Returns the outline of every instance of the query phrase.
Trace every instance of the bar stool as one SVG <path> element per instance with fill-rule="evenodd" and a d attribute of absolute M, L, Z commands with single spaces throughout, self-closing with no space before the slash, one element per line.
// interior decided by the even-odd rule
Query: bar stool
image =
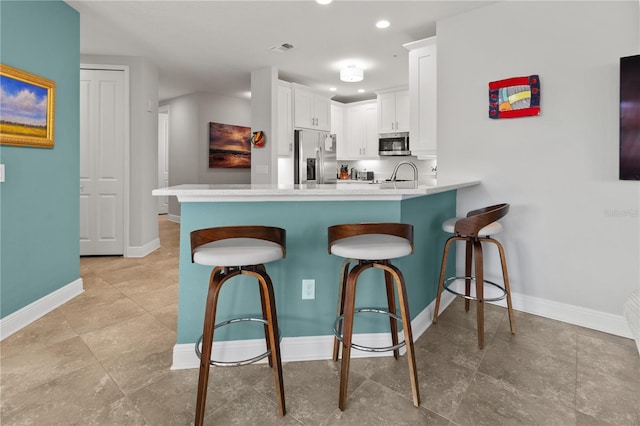
<path fill-rule="evenodd" d="M 509 212 L 509 204 L 504 203 L 470 211 L 465 218 L 455 218 L 449 219 L 443 223 L 443 231 L 455 234 L 448 239 L 445 245 L 440 274 L 433 323 L 436 323 L 438 315 L 441 295 L 443 290 L 465 298 L 465 311 L 469 312 L 469 300 L 477 301 L 477 319 L 478 345 L 481 350 L 484 346 L 484 302 L 503 300 L 506 296 L 511 332 L 515 335 L 515 327 L 505 255 L 502 244 L 490 236 L 502 231 L 504 227 L 497 221 Z M 504 286 L 495 283 L 484 278 L 482 243 L 492 243 L 496 245 L 499 251 L 502 269 Z M 445 273 L 450 246 L 456 241 L 465 241 L 466 258 L 465 263 L 465 275 L 450 277 L 445 280 Z M 501 294 L 496 297 L 484 298 L 484 283 L 501 290 Z M 465 294 L 450 288 L 452 283 L 460 279 L 465 279 Z M 475 296 L 471 296 L 471 281 L 475 282 Z M 473 265 L 475 269 L 475 276 L 471 274 Z"/>
<path fill-rule="evenodd" d="M 339 284 L 338 309 L 335 330 L 333 357 L 334 361 L 338 360 L 340 349 L 340 340 L 343 344 L 340 383 L 339 408 L 344 411 L 346 402 L 351 348 L 373 352 L 394 351 L 394 357 L 398 359 L 400 347 L 406 346 L 408 365 L 414 405 L 418 407 L 420 403 L 416 366 L 408 302 L 404 278 L 400 270 L 392 264 L 390 259 L 406 256 L 413 252 L 413 225 L 399 223 L 360 223 L 335 225 L 328 228 L 328 245 L 329 253 L 346 259 L 343 264 Z M 352 342 L 354 315 L 360 312 L 371 312 L 389 315 L 392 345 L 387 347 L 375 348 L 358 345 Z M 373 308 L 355 308 L 356 288 L 358 278 L 361 273 L 370 268 L 376 268 L 384 270 L 388 310 Z M 405 341 L 398 343 L 397 322 L 402 321 Z M 401 315 L 396 314 L 394 282 L 397 288 Z M 358 263 L 351 269 L 351 263 Z"/>
<path fill-rule="evenodd" d="M 203 265 L 214 266 L 211 273 L 205 311 L 203 335 L 196 344 L 196 352 L 200 359 L 200 366 L 196 410 L 195 425 L 202 425 L 205 411 L 206 397 L 210 365 L 223 366 L 235 366 L 249 364 L 269 356 L 269 365 L 273 368 L 279 409 L 279 414 L 283 416 L 286 412 L 280 351 L 280 342 L 273 285 L 264 265 L 265 264 L 285 257 L 286 233 L 284 229 L 264 226 L 229 226 L 202 229 L 191 232 L 191 244 L 192 262 Z M 250 359 L 232 362 L 211 360 L 214 330 L 220 327 L 243 321 L 251 321 L 263 323 L 267 350 L 262 354 Z M 258 279 L 263 318 L 239 318 L 215 324 L 215 320 L 218 298 L 221 287 L 230 279 L 239 275 L 248 275 Z M 202 343 L 202 351 L 199 350 L 200 339 Z"/>

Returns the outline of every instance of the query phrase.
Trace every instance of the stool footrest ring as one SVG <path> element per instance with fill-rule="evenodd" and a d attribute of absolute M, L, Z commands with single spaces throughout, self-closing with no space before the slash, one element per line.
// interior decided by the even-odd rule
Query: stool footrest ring
<path fill-rule="evenodd" d="M 386 352 L 395 350 L 405 346 L 405 342 L 403 341 L 395 345 L 383 347 L 372 347 L 360 345 L 352 342 L 351 347 L 358 350 L 370 352 Z M 402 323 L 401 317 L 384 309 L 378 308 L 359 308 L 354 310 L 354 313 L 369 312 L 386 315 L 393 318 Z M 344 337 L 338 332 L 338 326 L 344 319 L 344 315 L 337 317 L 334 326 L 334 334 L 337 339 L 342 342 Z"/>
<path fill-rule="evenodd" d="M 267 351 L 251 358 L 237 361 L 221 361 L 210 359 L 210 365 L 223 367 L 230 366 L 241 366 L 254 363 L 267 357 L 271 354 L 271 350 L 267 350 Z M 268 326 L 268 321 L 262 318 L 244 317 L 246 318 L 236 318 L 219 323 L 214 326 L 214 330 L 231 324 L 243 322 L 257 322 Z M 201 335 L 195 345 L 195 351 L 199 359 L 201 359 L 201 352 L 200 347 L 204 336 Z"/>
<path fill-rule="evenodd" d="M 467 295 L 451 289 L 448 287 L 452 284 L 447 285 L 447 284 L 456 280 L 471 280 L 475 282 L 476 278 L 472 276 L 455 276 L 449 278 L 445 280 L 444 287 L 445 290 L 451 293 L 462 297 L 469 300 L 477 300 L 477 297 Z M 488 284 L 497 288 L 503 293 L 500 296 L 491 298 L 484 298 L 483 300 L 488 302 L 497 301 L 501 300 L 505 298 L 507 293 L 505 288 L 500 285 L 488 280 L 484 280 L 484 283 Z"/>

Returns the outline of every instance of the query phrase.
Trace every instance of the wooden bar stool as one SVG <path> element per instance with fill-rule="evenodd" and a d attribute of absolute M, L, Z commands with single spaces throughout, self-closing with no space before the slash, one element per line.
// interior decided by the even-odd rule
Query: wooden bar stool
<path fill-rule="evenodd" d="M 279 409 L 279 414 L 283 416 L 286 412 L 280 351 L 280 341 L 273 286 L 264 264 L 285 257 L 286 233 L 284 229 L 264 226 L 229 226 L 202 229 L 191 232 L 191 244 L 192 262 L 203 265 L 213 266 L 206 303 L 201 352 L 199 348 L 200 340 L 196 345 L 196 352 L 200 358 L 200 366 L 195 421 L 195 425 L 202 425 L 205 411 L 207 387 L 210 365 L 223 366 L 235 366 L 249 364 L 269 356 L 269 365 L 273 368 Z M 214 329 L 241 321 L 253 321 L 263 323 L 267 350 L 262 354 L 250 359 L 232 362 L 211 360 Z M 218 298 L 222 285 L 230 279 L 239 275 L 248 275 L 258 279 L 263 318 L 239 318 L 215 324 L 215 320 Z"/>
<path fill-rule="evenodd" d="M 469 300 L 477 301 L 477 319 L 478 345 L 481 350 L 484 346 L 484 302 L 503 300 L 506 296 L 511 332 L 515 335 L 515 327 L 505 255 L 502 244 L 490 236 L 503 230 L 502 225 L 497 221 L 508 213 L 510 204 L 499 204 L 471 211 L 463 218 L 453 218 L 443 222 L 443 230 L 455 234 L 448 239 L 445 245 L 441 269 L 433 321 L 434 325 L 437 320 L 442 291 L 446 290 L 465 299 L 465 310 L 469 312 Z M 484 278 L 482 243 L 491 243 L 496 245 L 499 251 L 503 275 L 504 287 Z M 454 241 L 465 241 L 466 256 L 465 261 L 465 275 L 450 277 L 445 280 L 445 273 L 449 249 Z M 501 295 L 491 298 L 484 298 L 484 283 L 501 290 Z M 465 294 L 450 288 L 452 283 L 460 279 L 465 279 Z M 475 297 L 471 293 L 471 281 L 475 281 Z M 472 275 L 472 266 L 475 270 L 475 275 Z"/>
<path fill-rule="evenodd" d="M 336 225 L 328 228 L 328 245 L 329 253 L 346 259 L 343 264 L 339 286 L 339 296 L 335 333 L 333 357 L 334 361 L 338 360 L 340 349 L 340 340 L 343 344 L 340 383 L 339 408 L 344 411 L 346 403 L 351 348 L 372 352 L 393 351 L 396 359 L 399 355 L 399 347 L 406 346 L 412 392 L 414 406 L 419 407 L 420 400 L 408 302 L 404 278 L 400 270 L 392 264 L 390 260 L 408 255 L 413 252 L 413 225 L 399 223 L 361 223 Z M 358 345 L 352 342 L 354 315 L 359 312 L 373 312 L 389 315 L 392 345 L 387 347 L 375 348 Z M 356 288 L 358 278 L 361 273 L 370 268 L 376 268 L 384 270 L 388 310 L 375 308 L 355 308 Z M 402 321 L 405 341 L 398 343 L 397 322 Z M 400 307 L 400 316 L 396 312 L 394 281 L 396 285 Z M 351 268 L 351 263 L 358 263 Z"/>

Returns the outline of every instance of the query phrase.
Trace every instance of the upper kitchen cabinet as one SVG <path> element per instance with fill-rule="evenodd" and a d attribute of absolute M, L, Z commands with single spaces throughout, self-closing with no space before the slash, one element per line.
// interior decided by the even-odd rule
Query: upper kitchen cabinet
<path fill-rule="evenodd" d="M 366 101 L 346 105 L 345 110 L 345 139 L 340 150 L 341 143 L 338 139 L 338 159 L 345 160 L 379 159 L 378 151 L 377 112 L 377 105 L 375 101 Z"/>
<path fill-rule="evenodd" d="M 346 149 L 345 128 L 344 118 L 345 116 L 345 105 L 332 100 L 330 108 L 331 110 L 331 128 L 330 133 L 336 135 L 337 147 L 337 158 L 345 158 L 347 153 Z"/>
<path fill-rule="evenodd" d="M 330 121 L 331 113 L 331 109 L 330 97 L 314 92 L 310 88 L 296 84 L 292 84 L 294 95 L 294 128 L 301 128 L 328 131 L 332 130 Z"/>
<path fill-rule="evenodd" d="M 390 90 L 380 91 L 376 92 L 377 96 L 378 122 L 378 133 L 387 133 L 408 132 L 410 129 L 410 115 L 409 111 L 410 103 L 410 99 L 409 90 L 403 89 L 392 89 Z"/>
<path fill-rule="evenodd" d="M 293 151 L 293 122 L 292 118 L 293 96 L 293 91 L 289 82 L 279 81 L 277 95 L 278 100 L 277 119 L 277 134 L 278 138 L 277 147 L 279 157 L 288 157 L 292 155 Z"/>
<path fill-rule="evenodd" d="M 409 79 L 410 101 L 410 146 L 412 154 L 419 159 L 435 158 L 437 154 L 437 61 L 436 36 L 403 45 L 409 50 Z"/>

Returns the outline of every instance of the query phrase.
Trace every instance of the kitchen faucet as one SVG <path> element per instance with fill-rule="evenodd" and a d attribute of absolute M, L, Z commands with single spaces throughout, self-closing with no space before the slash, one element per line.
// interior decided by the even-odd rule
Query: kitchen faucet
<path fill-rule="evenodd" d="M 413 162 L 407 161 L 403 161 L 398 163 L 395 167 L 389 180 L 392 181 L 396 181 L 398 169 L 403 165 L 409 165 L 413 168 L 414 176 L 413 180 L 417 182 L 418 178 L 418 170 L 416 166 Z"/>

